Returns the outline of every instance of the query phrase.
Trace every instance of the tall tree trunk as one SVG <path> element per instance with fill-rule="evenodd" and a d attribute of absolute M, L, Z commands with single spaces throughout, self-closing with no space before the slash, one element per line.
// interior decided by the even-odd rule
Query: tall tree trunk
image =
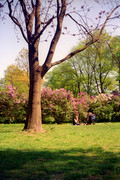
<path fill-rule="evenodd" d="M 33 45 L 35 46 L 29 46 L 29 55 L 30 73 L 30 83 L 29 96 L 28 109 L 28 113 L 24 129 L 25 130 L 40 131 L 42 131 L 42 126 L 41 109 L 41 90 L 42 80 L 41 73 L 42 72 L 38 71 L 39 64 L 38 57 L 38 46 L 36 45 L 37 46 Z"/>

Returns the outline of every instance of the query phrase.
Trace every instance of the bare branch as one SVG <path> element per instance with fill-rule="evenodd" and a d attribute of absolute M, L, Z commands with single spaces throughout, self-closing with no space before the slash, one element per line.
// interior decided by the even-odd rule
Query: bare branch
<path fill-rule="evenodd" d="M 22 7 L 23 12 L 26 22 L 28 22 L 28 18 L 29 14 L 27 11 L 25 3 L 25 0 L 20 0 L 20 3 Z"/>
<path fill-rule="evenodd" d="M 44 75 L 48 70 L 50 68 L 52 59 L 55 51 L 55 49 L 60 37 L 62 29 L 62 25 L 66 10 L 66 0 L 62 0 L 62 3 L 61 10 L 60 12 L 60 7 L 59 0 L 57 0 L 57 25 L 55 34 L 51 42 L 48 54 L 44 64 L 43 65 L 43 77 Z"/>
<path fill-rule="evenodd" d="M 40 15 L 41 1 L 40 0 L 36 0 L 36 4 L 35 13 L 35 34 L 37 34 L 37 36 L 40 32 L 41 22 Z"/>
<path fill-rule="evenodd" d="M 33 0 L 31 0 L 31 4 L 34 9 L 35 4 L 34 6 Z"/>
<path fill-rule="evenodd" d="M 29 42 L 32 43 L 32 35 L 33 21 L 35 14 L 35 6 L 32 0 L 31 1 L 33 9 L 31 13 L 32 14 L 29 14 L 26 8 L 25 0 L 20 0 L 20 2 L 24 16 L 26 25 L 27 34 Z"/>
<path fill-rule="evenodd" d="M 86 27 L 76 21 L 70 14 L 67 14 L 75 23 L 83 28 L 87 33 L 87 34 L 91 36 L 91 37 L 93 41 L 93 37 L 92 34 L 85 28 Z"/>
<path fill-rule="evenodd" d="M 43 25 L 45 25 L 46 20 L 48 12 L 49 12 L 52 2 L 51 0 L 50 3 L 47 9 L 45 16 Z"/>
<path fill-rule="evenodd" d="M 59 18 L 59 11 L 60 7 L 59 9 L 60 3 L 59 5 L 59 0 L 57 0 L 57 18 Z"/>
<path fill-rule="evenodd" d="M 0 8 L 5 7 L 3 6 L 7 3 L 6 2 L 5 0 L 4 4 L 1 4 L 0 2 Z"/>
<path fill-rule="evenodd" d="M 30 15 L 29 14 L 29 19 L 28 23 L 27 30 L 29 34 L 30 38 L 34 35 L 32 35 L 33 23 L 35 15 L 35 5 L 32 5 L 33 9 Z"/>
<path fill-rule="evenodd" d="M 118 15 L 116 16 L 109 18 L 110 21 L 112 18 L 112 20 L 118 18 L 120 18 L 120 15 Z"/>
<path fill-rule="evenodd" d="M 17 18 L 15 18 L 12 14 L 12 10 L 11 6 L 12 0 L 10 3 L 9 0 L 7 0 L 9 11 L 9 15 L 8 13 L 9 16 L 15 24 L 19 27 L 22 34 L 27 43 L 30 43 L 25 34 L 24 35 L 24 31 L 22 27 Z"/>
<path fill-rule="evenodd" d="M 120 5 L 119 5 L 115 7 L 111 12 L 104 23 L 101 29 L 100 33 L 101 35 L 108 21 L 114 12 L 114 11 L 120 7 Z"/>
<path fill-rule="evenodd" d="M 51 68 L 52 67 L 61 63 L 67 60 L 68 59 L 69 59 L 75 55 L 76 54 L 86 49 L 88 46 L 92 44 L 91 41 L 90 42 L 86 44 L 83 48 L 76 50 L 75 50 L 70 53 L 64 58 L 58 61 L 51 64 Z M 94 43 L 94 42 L 93 41 L 93 43 Z"/>
<path fill-rule="evenodd" d="M 25 0 L 20 0 L 20 2 L 24 16 L 26 25 L 27 34 L 29 42 L 32 43 L 32 34 L 33 22 L 35 15 L 35 9 L 36 9 L 34 4 L 33 1 L 34 0 L 31 0 L 32 7 L 33 9 L 31 13 L 32 14 L 29 14 L 26 8 Z"/>
<path fill-rule="evenodd" d="M 39 34 L 35 35 L 34 34 L 34 39 L 33 43 L 35 43 L 38 38 L 42 35 L 45 30 L 50 24 L 53 20 L 55 18 L 57 18 L 53 16 L 53 17 L 46 22 L 44 27 L 43 28 L 40 32 Z"/>
<path fill-rule="evenodd" d="M 80 49 L 74 51 L 70 53 L 65 57 L 62 59 L 55 62 L 51 64 L 51 68 L 52 67 L 61 63 L 65 61 L 73 56 L 78 53 L 84 50 L 89 46 L 92 44 L 93 44 L 99 40 L 107 23 L 110 18 L 114 12 L 114 11 L 120 7 L 120 5 L 119 5 L 114 8 L 106 19 L 102 27 L 98 36 L 94 38 L 93 37 L 92 35 L 92 40 L 90 40 L 87 44 L 86 42 L 85 46 Z"/>

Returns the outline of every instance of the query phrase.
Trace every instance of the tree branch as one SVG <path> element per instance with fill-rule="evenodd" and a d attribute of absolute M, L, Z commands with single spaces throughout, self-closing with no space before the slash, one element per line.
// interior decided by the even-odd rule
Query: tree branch
<path fill-rule="evenodd" d="M 112 53 L 112 57 L 114 60 L 115 58 L 116 60 L 115 55 L 113 52 L 109 42 L 106 42 L 109 48 L 111 55 Z"/>
<path fill-rule="evenodd" d="M 35 11 L 35 7 L 33 1 L 31 0 L 32 5 L 33 9 L 34 10 L 30 13 L 32 14 L 29 14 L 26 8 L 25 0 L 20 0 L 20 2 L 24 16 L 26 25 L 27 35 L 29 37 L 27 37 L 30 43 L 32 43 L 32 32 L 33 22 Z"/>
<path fill-rule="evenodd" d="M 47 27 L 48 27 L 55 17 L 53 16 L 52 18 L 48 20 L 43 28 L 40 32 L 39 34 L 35 35 L 34 34 L 34 39 L 33 43 L 35 43 L 37 39 L 41 36 Z"/>
<path fill-rule="evenodd" d="M 11 5 L 12 1 L 10 3 L 9 0 L 7 0 L 9 12 L 8 16 L 9 14 L 9 16 L 15 24 L 19 27 L 22 34 L 24 38 L 27 43 L 30 43 L 25 34 L 24 35 L 24 31 L 22 27 L 17 18 L 15 18 L 12 14 L 12 9 Z"/>
<path fill-rule="evenodd" d="M 92 35 L 91 38 L 92 36 L 92 40 L 90 40 L 87 44 L 86 42 L 85 46 L 80 49 L 76 50 L 75 50 L 67 55 L 67 56 L 62 59 L 55 62 L 51 64 L 51 68 L 52 67 L 61 63 L 65 61 L 73 56 L 78 53 L 84 50 L 89 46 L 92 44 L 93 44 L 99 40 L 107 23 L 110 18 L 114 12 L 114 11 L 120 7 L 120 5 L 119 5 L 114 8 L 106 19 L 100 31 L 99 35 L 95 38 L 94 39 Z"/>
<path fill-rule="evenodd" d="M 86 29 L 88 28 L 84 28 L 86 27 L 76 21 L 70 14 L 65 14 L 68 16 L 78 25 L 82 27 L 86 32 L 87 32 L 88 36 L 89 34 L 93 41 L 93 37 L 91 33 Z"/>
<path fill-rule="evenodd" d="M 36 4 L 35 7 L 36 5 L 35 12 L 35 33 L 37 36 L 40 32 L 41 22 L 40 15 L 41 1 L 40 0 L 36 0 Z"/>
<path fill-rule="evenodd" d="M 47 15 L 51 6 L 52 2 L 51 0 L 50 3 L 48 6 L 45 16 L 43 26 L 44 26 L 46 21 Z"/>
<path fill-rule="evenodd" d="M 51 63 L 55 50 L 56 47 L 60 37 L 62 29 L 62 25 L 66 10 L 66 0 L 61 0 L 62 6 L 61 5 L 61 10 L 60 12 L 60 7 L 59 0 L 57 0 L 57 25 L 55 34 L 51 42 L 50 46 L 49 51 L 44 64 L 43 65 L 43 71 L 42 75 L 45 76 L 43 75 L 47 72 L 51 65 Z"/>
<path fill-rule="evenodd" d="M 119 5 L 114 8 L 106 19 L 101 29 L 100 33 L 101 35 L 108 21 L 114 12 L 114 11 L 120 7 L 120 5 Z"/>
<path fill-rule="evenodd" d="M 31 4 L 34 9 L 34 7 L 35 6 L 33 0 L 31 0 Z"/>
<path fill-rule="evenodd" d="M 67 56 L 60 60 L 51 64 L 51 68 L 52 67 L 61 63 L 67 60 L 68 59 L 69 59 L 75 55 L 76 54 L 84 50 L 90 45 L 92 44 L 91 40 L 90 42 L 86 44 L 83 48 L 76 50 L 73 51 L 67 55 Z M 94 43 L 94 42 L 93 41 L 93 43 Z"/>
<path fill-rule="evenodd" d="M 25 3 L 25 0 L 20 0 L 20 3 L 22 7 L 23 12 L 25 19 L 26 22 L 28 22 L 28 18 L 29 14 L 27 11 Z"/>

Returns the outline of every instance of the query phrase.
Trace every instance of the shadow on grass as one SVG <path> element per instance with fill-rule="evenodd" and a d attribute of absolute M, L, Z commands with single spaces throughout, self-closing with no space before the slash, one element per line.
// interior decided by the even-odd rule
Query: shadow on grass
<path fill-rule="evenodd" d="M 110 152 L 104 152 L 102 148 L 92 148 L 90 149 L 80 149 L 60 150 L 48 151 L 50 150 L 42 151 L 24 151 L 8 149 L 5 151 L 0 151 L 0 180 L 56 180 L 90 180 L 97 180 L 102 179 L 107 180 L 111 179 L 118 180 L 120 179 L 120 173 L 119 175 L 120 169 L 120 158 L 119 154 Z"/>

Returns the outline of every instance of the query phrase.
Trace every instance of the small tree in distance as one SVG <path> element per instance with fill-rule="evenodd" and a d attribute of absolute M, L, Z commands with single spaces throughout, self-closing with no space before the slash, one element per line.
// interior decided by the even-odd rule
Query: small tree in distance
<path fill-rule="evenodd" d="M 29 76 L 29 69 L 28 56 L 28 50 L 24 48 L 19 52 L 18 56 L 15 61 L 16 61 L 16 64 L 19 68 L 27 73 L 27 76 Z"/>
<path fill-rule="evenodd" d="M 24 129 L 29 130 L 38 131 L 36 132 L 42 131 L 41 105 L 41 88 L 42 80 L 44 76 L 48 71 L 52 67 L 65 61 L 71 57 L 87 48 L 90 45 L 98 41 L 100 38 L 109 19 L 113 18 L 118 17 L 118 14 L 115 15 L 115 12 L 120 6 L 119 4 L 111 3 L 115 5 L 109 13 L 103 11 L 99 12 L 97 19 L 96 18 L 97 23 L 93 22 L 89 17 L 90 8 L 88 7 L 86 3 L 84 5 L 79 3 L 79 8 L 76 4 L 75 8 L 76 0 L 67 1 L 69 0 L 51 0 L 47 1 L 35 0 L 27 1 L 29 0 L 0 0 L 1 2 L 0 7 L 8 6 L 8 14 L 11 19 L 20 30 L 24 39 L 28 43 L 29 59 L 30 84 L 29 97 L 29 108 L 27 117 Z M 72 34 L 74 37 L 77 34 L 87 39 L 86 40 L 85 44 L 80 48 L 71 52 L 67 56 L 62 59 L 52 63 L 54 52 L 55 54 L 56 47 L 59 41 L 62 34 L 71 34 L 69 30 L 68 29 L 67 24 L 63 24 L 65 19 L 72 21 L 72 25 L 77 27 L 77 32 L 73 33 Z M 39 63 L 39 59 L 38 52 L 40 43 L 40 39 L 44 33 L 48 33 L 51 38 L 51 40 L 48 52 L 46 56 L 45 62 L 41 66 Z M 92 34 L 98 29 L 100 29 L 99 34 Z M 102 14 L 104 17 L 104 21 L 101 25 L 101 20 Z"/>
<path fill-rule="evenodd" d="M 17 88 L 18 88 L 20 93 L 24 92 L 24 93 L 28 94 L 28 91 L 29 79 L 27 75 L 27 72 L 19 68 L 18 66 L 14 65 L 10 65 L 10 67 L 9 65 L 5 71 L 5 73 L 4 84 L 8 86 L 9 85 L 11 85 Z"/>

